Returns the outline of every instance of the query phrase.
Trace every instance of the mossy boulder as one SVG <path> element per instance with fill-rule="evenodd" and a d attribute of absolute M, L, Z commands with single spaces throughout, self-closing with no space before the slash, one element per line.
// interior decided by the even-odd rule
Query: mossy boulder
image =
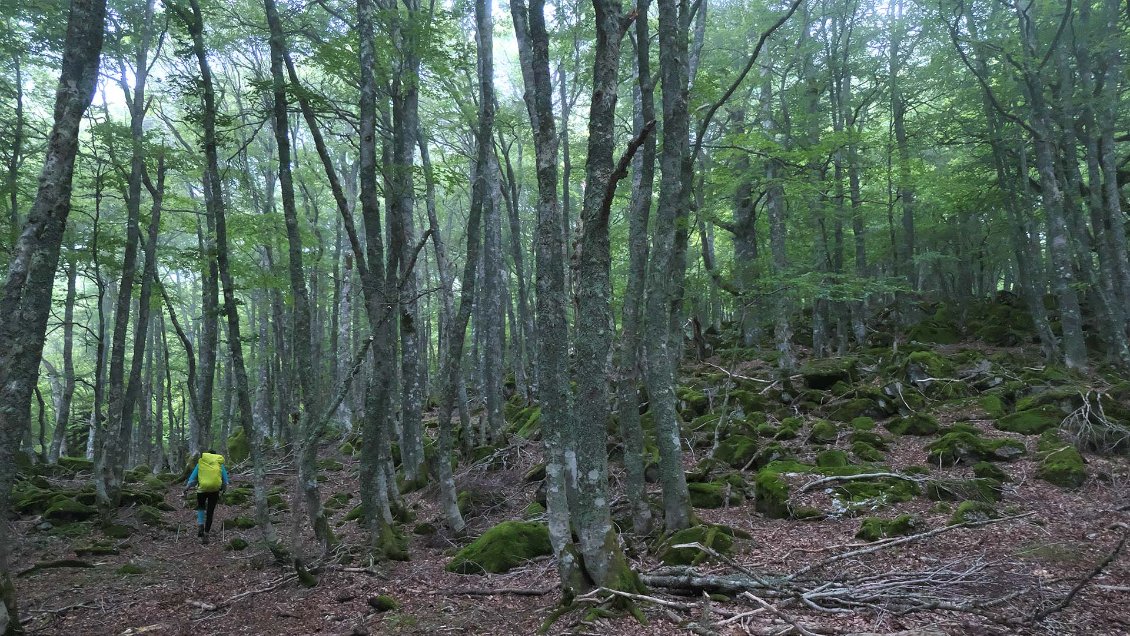
<path fill-rule="evenodd" d="M 727 481 L 713 481 L 711 482 L 693 482 L 687 484 L 691 506 L 697 508 L 721 508 L 727 505 L 737 505 L 743 503 L 745 498 L 741 488 L 735 486 Z"/>
<path fill-rule="evenodd" d="M 955 369 L 952 363 L 934 351 L 928 350 L 910 352 L 904 366 L 905 378 L 910 383 L 922 387 L 928 386 L 938 379 L 951 378 L 955 373 Z"/>
<path fill-rule="evenodd" d="M 352 498 L 352 494 L 343 492 L 344 493 L 336 493 L 327 498 L 326 502 L 323 505 L 324 509 L 328 511 L 335 511 L 344 508 Z"/>
<path fill-rule="evenodd" d="M 540 517 L 545 514 L 546 514 L 547 510 L 545 506 L 535 500 L 528 505 L 523 511 L 523 518 L 528 520 L 529 519 Z"/>
<path fill-rule="evenodd" d="M 254 491 L 249 487 L 236 487 L 227 489 L 223 495 L 223 500 L 225 505 L 236 506 L 242 506 L 248 504 L 252 497 Z"/>
<path fill-rule="evenodd" d="M 520 521 L 505 521 L 488 530 L 476 540 L 458 552 L 446 567 L 447 571 L 465 574 L 500 573 L 508 571 L 531 559 L 552 554 L 552 550 L 547 526 L 541 523 Z"/>
<path fill-rule="evenodd" d="M 922 526 L 920 520 L 909 514 L 903 514 L 891 519 L 886 519 L 875 517 L 869 517 L 862 520 L 860 528 L 855 537 L 867 541 L 875 541 L 885 538 L 910 535 Z"/>
<path fill-rule="evenodd" d="M 535 406 L 526 410 L 524 415 L 525 419 L 520 424 L 516 422 L 516 434 L 520 437 L 527 439 L 536 439 L 540 433 L 541 406 Z"/>
<path fill-rule="evenodd" d="M 869 431 L 862 431 L 858 430 L 852 432 L 849 436 L 848 440 L 853 443 L 856 442 L 863 442 L 881 450 L 888 450 L 889 439 L 877 433 Z"/>
<path fill-rule="evenodd" d="M 927 320 L 913 326 L 908 332 L 909 338 L 913 341 L 924 343 L 948 345 L 960 342 L 961 334 L 955 325 L 947 321 L 935 320 Z"/>
<path fill-rule="evenodd" d="M 231 539 L 225 547 L 226 550 L 233 551 L 241 551 L 247 548 L 249 544 L 246 540 L 240 537 L 236 537 Z"/>
<path fill-rule="evenodd" d="M 656 550 L 659 560 L 666 565 L 697 565 L 711 558 L 709 554 L 701 549 L 688 547 L 678 548 L 673 546 L 697 543 L 720 554 L 727 554 L 731 552 L 735 536 L 750 537 L 728 526 L 712 524 L 701 524 L 675 532 L 660 543 Z"/>
<path fill-rule="evenodd" d="M 1007 482 L 1011 480 L 1003 470 L 993 463 L 986 461 L 981 461 L 974 464 L 973 469 L 975 477 L 994 480 L 1001 482 Z"/>
<path fill-rule="evenodd" d="M 223 519 L 223 529 L 249 529 L 255 527 L 258 523 L 250 517 L 240 516 Z"/>
<path fill-rule="evenodd" d="M 250 441 L 245 434 L 242 428 L 238 428 L 228 439 L 226 461 L 231 465 L 239 464 L 247 460 L 250 456 Z"/>
<path fill-rule="evenodd" d="M 789 518 L 791 513 L 789 502 L 789 485 L 783 478 L 781 473 L 776 468 L 776 464 L 771 464 L 770 466 L 762 469 L 758 472 L 754 482 L 755 502 L 755 509 L 770 518 Z"/>
<path fill-rule="evenodd" d="M 114 539 L 125 539 L 130 537 L 133 533 L 133 529 L 127 526 L 118 524 L 110 524 L 102 527 L 103 534 L 108 537 Z"/>
<path fill-rule="evenodd" d="M 851 383 L 858 377 L 857 362 L 855 358 L 847 357 L 845 358 L 831 358 L 812 361 L 800 368 L 798 372 L 804 379 L 809 389 L 822 390 L 830 389 L 838 382 Z"/>
<path fill-rule="evenodd" d="M 855 431 L 871 431 L 875 429 L 877 425 L 875 419 L 871 417 L 862 416 L 854 418 L 850 421 L 850 427 Z"/>
<path fill-rule="evenodd" d="M 53 522 L 70 522 L 87 520 L 97 515 L 97 510 L 92 506 L 84 504 L 71 497 L 61 496 L 54 499 L 42 516 L 47 520 Z"/>
<path fill-rule="evenodd" d="M 777 442 L 772 442 L 759 450 L 750 466 L 752 470 L 759 470 L 775 462 L 787 461 L 795 459 L 795 455 L 791 449 Z"/>
<path fill-rule="evenodd" d="M 820 444 L 830 444 L 835 443 L 838 438 L 839 432 L 835 424 L 825 420 L 819 420 L 813 424 L 807 439 L 809 443 Z"/>
<path fill-rule="evenodd" d="M 334 472 L 343 470 L 344 466 L 341 462 L 331 458 L 325 458 L 317 461 L 317 467 L 321 470 Z"/>
<path fill-rule="evenodd" d="M 758 448 L 756 440 L 746 435 L 736 434 L 728 437 L 719 444 L 714 456 L 718 461 L 735 468 L 741 468 L 747 465 L 757 452 Z"/>
<path fill-rule="evenodd" d="M 900 435 L 929 436 L 937 433 L 940 427 L 936 419 L 931 416 L 920 413 L 916 413 L 905 417 L 893 419 L 885 424 L 886 428 L 892 433 Z"/>
<path fill-rule="evenodd" d="M 926 494 L 929 499 L 936 501 L 962 501 L 969 500 L 987 502 L 994 502 L 999 501 L 1002 495 L 1001 483 L 995 480 L 982 478 L 975 478 L 971 479 L 944 479 L 928 480 L 925 485 Z"/>
<path fill-rule="evenodd" d="M 1038 443 L 1038 451 L 1039 467 L 1037 471 L 1037 477 L 1056 485 L 1067 488 L 1076 488 L 1083 485 L 1086 480 L 1086 473 L 1084 459 L 1075 447 L 1063 441 L 1051 431 L 1042 435 Z"/>
<path fill-rule="evenodd" d="M 684 414 L 692 418 L 706 414 L 710 409 L 710 399 L 706 394 L 695 388 L 687 386 L 681 386 L 676 389 L 676 396 L 679 402 L 679 411 Z"/>
<path fill-rule="evenodd" d="M 398 609 L 400 605 L 395 599 L 388 595 L 379 595 L 367 599 L 368 605 L 378 612 L 381 613 L 391 611 Z"/>
<path fill-rule="evenodd" d="M 949 521 L 949 525 L 956 525 L 964 523 L 973 523 L 986 521 L 997 516 L 995 508 L 987 502 L 975 500 L 962 501 L 954 512 Z"/>
<path fill-rule="evenodd" d="M 849 458 L 845 452 L 840 450 L 826 450 L 817 454 L 816 461 L 816 465 L 823 468 L 832 467 L 842 467 L 850 464 Z"/>
<path fill-rule="evenodd" d="M 861 460 L 867 462 L 878 462 L 883 461 L 884 457 L 883 453 L 878 449 L 872 445 L 863 441 L 857 441 L 852 443 L 852 452 Z"/>
<path fill-rule="evenodd" d="M 995 419 L 999 419 L 1005 416 L 1006 412 L 1006 406 L 1004 401 L 999 395 L 993 394 L 981 396 L 979 403 L 989 417 Z"/>
<path fill-rule="evenodd" d="M 860 397 L 849 400 L 834 407 L 828 412 L 828 416 L 835 421 L 849 422 L 859 418 L 881 418 L 887 415 L 887 410 L 872 398 Z"/>
<path fill-rule="evenodd" d="M 65 472 L 74 474 L 81 472 L 92 472 L 94 467 L 94 462 L 85 458 L 65 456 L 58 457 L 57 466 Z"/>
<path fill-rule="evenodd" d="M 1023 443 L 1008 439 L 987 439 L 966 431 L 952 431 L 926 446 L 928 460 L 932 465 L 951 466 L 957 464 L 971 464 L 981 461 L 1013 461 L 1026 453 Z"/>
<path fill-rule="evenodd" d="M 1035 408 L 1016 412 L 998 419 L 994 425 L 998 430 L 1028 435 L 1037 435 L 1058 428 L 1065 416 L 1059 408 L 1053 405 L 1045 405 Z"/>
<path fill-rule="evenodd" d="M 835 486 L 833 492 L 840 498 L 850 504 L 852 508 L 884 506 L 909 501 L 915 498 L 919 493 L 919 488 L 916 482 L 902 479 L 886 479 L 863 480 L 845 482 Z"/>
<path fill-rule="evenodd" d="M 143 524 L 150 526 L 155 526 L 160 525 L 163 521 L 163 516 L 161 511 L 155 507 L 151 506 L 142 506 L 137 509 L 136 518 Z"/>

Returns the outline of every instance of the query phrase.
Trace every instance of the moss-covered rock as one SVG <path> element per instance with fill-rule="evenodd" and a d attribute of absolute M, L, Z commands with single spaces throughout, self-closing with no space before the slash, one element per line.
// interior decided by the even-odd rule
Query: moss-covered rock
<path fill-rule="evenodd" d="M 540 435 L 540 430 L 541 406 L 535 406 L 526 410 L 524 415 L 525 419 L 520 424 L 516 423 L 516 434 L 520 437 L 527 439 L 537 439 Z"/>
<path fill-rule="evenodd" d="M 540 517 L 547 512 L 546 507 L 537 501 L 534 501 L 527 505 L 523 512 L 523 518 L 528 520 L 529 519 Z"/>
<path fill-rule="evenodd" d="M 236 537 L 231 539 L 225 547 L 226 550 L 233 551 L 241 551 L 247 548 L 249 544 L 246 540 L 240 537 Z"/>
<path fill-rule="evenodd" d="M 347 457 L 353 455 L 355 451 L 354 445 L 351 442 L 347 441 L 341 444 L 338 449 L 340 454 Z"/>
<path fill-rule="evenodd" d="M 400 605 L 397 601 L 390 596 L 386 595 L 380 595 L 368 598 L 367 603 L 375 610 L 380 613 L 391 611 L 398 609 Z"/>
<path fill-rule="evenodd" d="M 880 539 L 891 537 L 911 535 L 921 527 L 921 522 L 914 516 L 907 514 L 903 514 L 891 519 L 886 519 L 875 517 L 868 517 L 862 520 L 861 526 L 855 537 L 867 541 L 876 541 Z"/>
<path fill-rule="evenodd" d="M 962 335 L 954 324 L 946 321 L 934 320 L 928 320 L 915 325 L 908 331 L 908 335 L 911 340 L 923 343 L 940 344 L 946 345 L 959 343 Z"/>
<path fill-rule="evenodd" d="M 745 501 L 741 488 L 736 488 L 730 483 L 726 481 L 714 481 L 712 482 L 693 482 L 687 484 L 691 506 L 697 508 L 721 508 L 727 505 L 738 505 Z"/>
<path fill-rule="evenodd" d="M 997 515 L 995 508 L 987 502 L 975 500 L 963 501 L 954 512 L 949 521 L 949 525 L 955 525 L 965 523 L 973 523 L 985 521 L 996 517 Z"/>
<path fill-rule="evenodd" d="M 981 461 L 1012 461 L 1025 454 L 1025 446 L 1019 442 L 1009 439 L 987 439 L 966 431 L 952 431 L 926 446 L 929 463 L 944 466 L 950 466 L 961 463 L 972 464 Z"/>
<path fill-rule="evenodd" d="M 793 416 L 784 418 L 773 437 L 776 440 L 783 441 L 796 438 L 804 424 L 804 420 L 800 417 Z"/>
<path fill-rule="evenodd" d="M 1050 431 L 1042 435 L 1038 443 L 1038 453 L 1039 467 L 1037 471 L 1037 476 L 1042 479 L 1058 486 L 1069 488 L 1075 488 L 1083 485 L 1086 480 L 1086 473 L 1084 459 L 1074 446 L 1063 441 L 1056 435 Z"/>
<path fill-rule="evenodd" d="M 857 397 L 842 403 L 832 408 L 827 414 L 831 419 L 842 422 L 848 422 L 863 418 L 873 419 L 885 417 L 887 413 L 885 408 L 873 399 L 868 397 Z"/>
<path fill-rule="evenodd" d="M 223 529 L 249 529 L 255 527 L 258 523 L 250 517 L 240 516 L 223 519 Z"/>
<path fill-rule="evenodd" d="M 681 386 L 676 389 L 676 396 L 679 401 L 679 410 L 686 416 L 692 418 L 706 414 L 710 409 L 710 402 L 709 397 L 699 390 L 695 388 L 687 386 Z"/>
<path fill-rule="evenodd" d="M 547 526 L 542 523 L 518 521 L 506 521 L 495 526 L 457 553 L 446 567 L 447 571 L 464 574 L 497 573 L 505 572 L 533 558 L 553 554 Z"/>
<path fill-rule="evenodd" d="M 809 443 L 822 444 L 830 444 L 835 443 L 838 438 L 839 431 L 835 424 L 825 420 L 819 420 L 813 424 L 807 439 Z"/>
<path fill-rule="evenodd" d="M 1003 494 L 1000 482 L 991 479 L 979 478 L 972 479 L 944 479 L 928 480 L 925 485 L 926 494 L 929 499 L 937 501 L 945 500 L 952 501 L 959 501 L 970 500 L 986 502 L 998 502 Z"/>
<path fill-rule="evenodd" d="M 980 406 L 983 408 L 990 418 L 999 419 L 1005 416 L 1006 412 L 1006 406 L 1001 396 L 994 394 L 989 394 L 981 397 L 979 401 Z"/>
<path fill-rule="evenodd" d="M 223 500 L 225 505 L 234 506 L 242 506 L 248 504 L 252 498 L 253 492 L 252 488 L 248 487 L 233 487 L 227 489 L 223 495 Z"/>
<path fill-rule="evenodd" d="M 857 431 L 852 432 L 849 436 L 848 440 L 853 443 L 856 442 L 863 442 L 881 450 L 888 450 L 889 439 L 877 433 L 869 431 Z"/>
<path fill-rule="evenodd" d="M 835 486 L 833 492 L 853 508 L 884 506 L 909 501 L 915 498 L 919 493 L 919 488 L 916 482 L 902 479 L 891 479 L 887 478 L 844 482 Z"/>
<path fill-rule="evenodd" d="M 94 467 L 92 460 L 78 457 L 62 456 L 58 458 L 57 466 L 64 471 L 73 474 L 81 472 L 92 472 Z"/>
<path fill-rule="evenodd" d="M 73 498 L 61 496 L 54 499 L 43 515 L 46 520 L 53 522 L 70 522 L 87 520 L 97 515 L 97 511 L 94 507 L 82 503 Z"/>
<path fill-rule="evenodd" d="M 709 559 L 710 555 L 706 552 L 697 548 L 677 548 L 673 546 L 697 543 L 721 554 L 727 554 L 731 552 L 735 535 L 742 536 L 732 528 L 723 525 L 703 524 L 680 530 L 663 540 L 655 550 L 660 561 L 667 565 L 697 565 Z"/>
<path fill-rule="evenodd" d="M 861 460 L 867 462 L 880 462 L 885 458 L 882 452 L 867 442 L 861 441 L 852 442 L 852 452 Z"/>
<path fill-rule="evenodd" d="M 133 529 L 127 526 L 118 524 L 110 524 L 102 527 L 103 534 L 108 537 L 114 539 L 125 539 L 129 537 L 133 534 Z"/>
<path fill-rule="evenodd" d="M 1016 412 L 1005 416 L 996 421 L 995 427 L 1004 431 L 1028 435 L 1034 435 L 1058 428 L 1064 418 L 1064 414 L 1058 407 L 1051 405 L 1045 405 L 1035 408 Z"/>
<path fill-rule="evenodd" d="M 336 493 L 327 498 L 323 506 L 326 511 L 335 511 L 344 508 L 352 498 L 352 494 L 343 492 L 344 493 Z"/>
<path fill-rule="evenodd" d="M 786 518 L 790 517 L 789 494 L 789 487 L 787 483 L 782 477 L 780 472 L 772 467 L 765 467 L 758 472 L 754 482 L 755 502 L 755 509 L 770 518 Z"/>
<path fill-rule="evenodd" d="M 145 573 L 145 569 L 133 563 L 126 563 L 117 569 L 115 573 L 122 575 L 139 575 Z"/>
<path fill-rule="evenodd" d="M 886 428 L 894 434 L 903 435 L 927 436 L 937 433 L 939 429 L 939 425 L 936 419 L 931 416 L 920 413 L 915 413 L 906 417 L 893 419 L 885 424 Z"/>
<path fill-rule="evenodd" d="M 975 477 L 979 478 L 995 480 L 1001 482 L 1007 482 L 1011 480 L 1005 472 L 993 463 L 985 461 L 981 461 L 974 464 L 973 469 Z"/>
<path fill-rule="evenodd" d="M 757 441 L 747 435 L 731 435 L 721 442 L 715 452 L 714 457 L 718 461 L 735 468 L 741 468 L 745 466 L 752 460 L 758 449 Z"/>
<path fill-rule="evenodd" d="M 812 361 L 800 368 L 798 372 L 804 379 L 809 388 L 819 390 L 826 390 L 831 388 L 838 382 L 852 383 L 858 377 L 857 360 L 851 357 L 831 358 Z"/>
<path fill-rule="evenodd" d="M 142 523 L 149 526 L 155 526 L 160 525 L 163 521 L 163 516 L 160 510 L 152 506 L 142 506 L 137 509 L 136 518 Z"/>
<path fill-rule="evenodd" d="M 341 462 L 331 458 L 324 458 L 317 461 L 317 467 L 321 470 L 335 472 L 343 470 L 344 466 Z"/>
<path fill-rule="evenodd" d="M 250 456 L 250 441 L 245 434 L 242 428 L 237 428 L 233 434 L 229 436 L 227 447 L 227 456 L 226 458 L 230 465 L 238 464 L 247 460 Z"/>
<path fill-rule="evenodd" d="M 843 450 L 824 450 L 816 455 L 816 465 L 823 468 L 832 467 L 842 467 L 851 464 L 847 455 Z"/>

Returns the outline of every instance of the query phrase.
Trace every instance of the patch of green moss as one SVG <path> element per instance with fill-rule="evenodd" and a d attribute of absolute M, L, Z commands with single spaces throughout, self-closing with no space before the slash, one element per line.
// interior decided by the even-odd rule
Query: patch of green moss
<path fill-rule="evenodd" d="M 876 479 L 845 482 L 836 486 L 834 491 L 851 503 L 856 504 L 865 503 L 872 504 L 887 505 L 909 501 L 915 498 L 919 493 L 919 489 L 916 483 L 911 481 L 898 479 Z"/>
<path fill-rule="evenodd" d="M 881 450 L 888 450 L 888 438 L 876 433 L 868 431 L 855 431 L 850 434 L 848 438 L 850 442 L 863 442 Z"/>
<path fill-rule="evenodd" d="M 339 453 L 344 456 L 352 456 L 356 450 L 354 446 L 351 442 L 347 441 L 342 443 L 339 447 Z"/>
<path fill-rule="evenodd" d="M 1026 453 L 1023 443 L 1008 439 L 985 439 L 975 434 L 963 431 L 955 431 L 946 434 L 925 447 L 928 453 L 928 459 L 931 464 L 949 466 L 961 463 L 971 464 L 980 461 L 1013 461 Z"/>
<path fill-rule="evenodd" d="M 997 516 L 995 508 L 990 504 L 983 501 L 971 500 L 961 502 L 949 520 L 949 525 L 955 525 L 963 523 L 972 523 L 986 521 Z"/>
<path fill-rule="evenodd" d="M 75 499 L 63 496 L 54 499 L 51 504 L 45 511 L 43 515 L 46 520 L 53 522 L 64 522 L 83 521 L 92 518 L 98 513 L 94 507 L 81 503 Z"/>
<path fill-rule="evenodd" d="M 991 418 L 996 419 L 1002 418 L 1006 413 L 1005 403 L 999 395 L 989 394 L 982 397 L 979 402 L 980 405 Z"/>
<path fill-rule="evenodd" d="M 914 516 L 907 514 L 903 514 L 891 519 L 886 519 L 875 517 L 864 518 L 860 528 L 855 537 L 867 541 L 876 541 L 883 538 L 911 535 L 922 525 L 920 521 Z"/>
<path fill-rule="evenodd" d="M 539 517 L 543 515 L 547 512 L 546 507 L 537 501 L 534 501 L 527 505 L 523 512 L 523 519 L 529 519 Z"/>
<path fill-rule="evenodd" d="M 697 508 L 721 508 L 727 505 L 738 505 L 744 501 L 744 495 L 740 488 L 735 488 L 730 483 L 723 481 L 697 482 L 687 484 L 691 506 Z"/>
<path fill-rule="evenodd" d="M 860 460 L 868 462 L 878 462 L 883 461 L 884 457 L 883 453 L 872 445 L 862 441 L 857 441 L 852 443 L 852 451 Z"/>
<path fill-rule="evenodd" d="M 958 343 L 962 339 L 956 326 L 951 323 L 943 321 L 928 320 L 913 326 L 908 332 L 909 338 L 914 341 L 926 343 L 949 345 Z"/>
<path fill-rule="evenodd" d="M 117 569 L 116 573 L 123 575 L 138 575 L 142 574 L 146 571 L 139 566 L 132 563 L 126 563 Z"/>
<path fill-rule="evenodd" d="M 855 431 L 871 431 L 875 429 L 877 425 L 874 419 L 870 417 L 861 416 L 852 419 L 850 423 L 851 428 Z"/>
<path fill-rule="evenodd" d="M 779 472 L 767 466 L 758 472 L 754 482 L 755 502 L 755 509 L 770 518 L 786 518 L 790 517 L 789 494 L 789 487 Z"/>
<path fill-rule="evenodd" d="M 343 470 L 344 466 L 341 462 L 331 458 L 325 458 L 317 461 L 317 467 L 322 470 L 327 471 L 334 472 Z"/>
<path fill-rule="evenodd" d="M 872 399 L 868 398 L 859 397 L 850 400 L 834 408 L 829 414 L 829 418 L 839 421 L 846 422 L 864 418 L 883 417 L 886 413 L 884 409 Z"/>
<path fill-rule="evenodd" d="M 141 506 L 137 509 L 136 518 L 142 523 L 149 526 L 153 526 L 160 525 L 163 520 L 163 516 L 160 510 L 151 506 Z"/>
<path fill-rule="evenodd" d="M 352 497 L 351 493 L 346 493 L 336 493 L 330 496 L 323 505 L 324 509 L 328 511 L 336 511 L 346 506 Z"/>
<path fill-rule="evenodd" d="M 704 415 L 709 411 L 710 401 L 708 397 L 701 391 L 692 387 L 686 386 L 681 386 L 676 389 L 676 396 L 679 401 L 679 409 L 683 414 L 693 417 Z"/>
<path fill-rule="evenodd" d="M 973 466 L 973 470 L 975 477 L 1003 482 L 1011 481 L 1007 474 L 995 464 L 985 461 L 980 461 Z"/>
<path fill-rule="evenodd" d="M 823 468 L 834 467 L 841 467 L 849 465 L 849 459 L 847 455 L 843 450 L 824 450 L 816 455 L 816 465 Z"/>
<path fill-rule="evenodd" d="M 105 536 L 115 539 L 125 539 L 129 537 L 133 534 L 133 530 L 127 526 L 116 524 L 111 524 L 109 525 L 103 526 L 102 531 Z"/>
<path fill-rule="evenodd" d="M 367 602 L 374 609 L 378 612 L 386 612 L 398 609 L 400 606 L 398 602 L 390 596 L 386 595 L 379 595 L 374 597 L 369 598 Z"/>
<path fill-rule="evenodd" d="M 673 546 L 697 543 L 721 554 L 729 554 L 732 548 L 735 531 L 727 526 L 710 524 L 703 524 L 690 527 L 676 532 L 662 542 L 656 551 L 660 560 L 667 565 L 697 565 L 709 559 L 710 555 L 706 552 L 697 548 L 677 548 Z"/>
<path fill-rule="evenodd" d="M 446 567 L 447 571 L 464 574 L 495 573 L 505 572 L 533 558 L 553 554 L 547 526 L 541 523 L 518 521 L 506 521 L 495 526 L 457 553 Z"/>
<path fill-rule="evenodd" d="M 1063 441 L 1050 431 L 1043 434 L 1038 443 L 1038 451 L 1039 467 L 1037 471 L 1037 477 L 1056 485 L 1067 488 L 1075 488 L 1083 485 L 1086 480 L 1086 473 L 1084 459 L 1075 447 Z"/>
<path fill-rule="evenodd" d="M 232 465 L 238 464 L 247 460 L 250 456 L 250 441 L 245 434 L 242 428 L 237 428 L 233 434 L 229 436 L 227 447 L 227 461 Z"/>
<path fill-rule="evenodd" d="M 831 358 L 812 361 L 800 368 L 798 372 L 804 379 L 809 388 L 819 390 L 831 389 L 838 382 L 852 382 L 858 376 L 856 358 L 846 357 L 844 358 Z"/>
<path fill-rule="evenodd" d="M 235 537 L 226 544 L 225 549 L 231 551 L 241 551 L 247 548 L 250 545 L 247 541 L 240 537 Z"/>
<path fill-rule="evenodd" d="M 774 439 L 782 441 L 796 438 L 804 424 L 804 420 L 800 417 L 793 416 L 783 419 L 774 436 Z"/>
<path fill-rule="evenodd" d="M 242 506 L 248 504 L 253 494 L 252 488 L 248 487 L 237 487 L 227 489 L 223 495 L 223 500 L 225 505 L 234 506 Z"/>
<path fill-rule="evenodd" d="M 57 466 L 67 472 L 73 474 L 81 472 L 92 472 L 94 467 L 93 461 L 84 458 L 65 456 L 59 456 Z"/>
<path fill-rule="evenodd" d="M 839 432 L 836 426 L 832 423 L 825 420 L 820 420 L 814 423 L 808 437 L 809 443 L 822 444 L 831 444 L 836 442 Z"/>
<path fill-rule="evenodd" d="M 748 436 L 739 434 L 730 436 L 720 443 L 714 455 L 715 459 L 734 468 L 742 468 L 752 460 L 758 449 L 756 440 Z"/>
<path fill-rule="evenodd" d="M 1064 418 L 1063 412 L 1057 407 L 1050 405 L 1046 405 L 1037 408 L 1015 412 L 996 421 L 995 427 L 1004 431 L 1028 435 L 1040 434 L 1058 428 Z"/>
<path fill-rule="evenodd" d="M 926 436 L 935 434 L 939 429 L 939 425 L 936 419 L 931 416 L 919 413 L 915 413 L 907 417 L 894 419 L 886 423 L 886 427 L 890 432 L 900 435 L 905 435 Z"/>
<path fill-rule="evenodd" d="M 255 527 L 258 523 L 250 517 L 240 516 L 224 519 L 223 524 L 224 529 L 247 529 Z"/>

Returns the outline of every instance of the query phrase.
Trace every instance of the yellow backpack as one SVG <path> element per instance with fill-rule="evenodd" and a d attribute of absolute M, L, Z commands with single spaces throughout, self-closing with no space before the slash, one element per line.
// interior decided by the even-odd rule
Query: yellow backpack
<path fill-rule="evenodd" d="M 222 486 L 222 473 L 224 462 L 224 457 L 218 454 L 206 453 L 202 453 L 201 457 L 198 464 L 198 477 L 199 490 L 203 492 L 212 492 L 219 491 Z"/>

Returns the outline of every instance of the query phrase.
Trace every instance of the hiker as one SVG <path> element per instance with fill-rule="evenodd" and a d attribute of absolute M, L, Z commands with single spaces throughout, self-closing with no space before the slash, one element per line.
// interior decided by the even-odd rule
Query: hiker
<path fill-rule="evenodd" d="M 186 494 L 193 485 L 197 484 L 197 521 L 198 529 L 197 536 L 201 538 L 203 544 L 207 544 L 209 540 L 209 533 L 212 525 L 214 511 L 220 495 L 230 483 L 230 479 L 224 463 L 224 457 L 208 450 L 202 453 L 196 467 L 191 474 L 187 482 L 185 489 Z"/>

